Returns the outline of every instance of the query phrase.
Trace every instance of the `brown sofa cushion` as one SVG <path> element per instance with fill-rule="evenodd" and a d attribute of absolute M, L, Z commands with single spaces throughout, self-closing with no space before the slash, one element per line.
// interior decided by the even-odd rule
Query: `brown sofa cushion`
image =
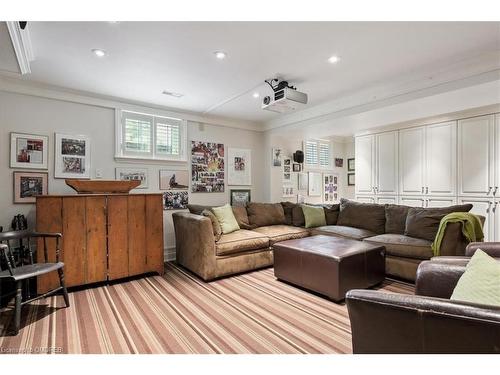
<path fill-rule="evenodd" d="M 368 237 L 372 237 L 376 235 L 376 233 L 365 229 L 361 229 L 352 227 L 335 225 L 328 225 L 322 227 L 314 228 L 311 233 L 313 235 L 329 235 L 337 237 L 349 238 L 350 239 L 361 240 Z"/>
<path fill-rule="evenodd" d="M 227 255 L 246 251 L 262 249 L 269 247 L 269 238 L 259 233 L 252 231 L 242 229 L 228 234 L 223 234 L 218 242 L 216 242 L 216 255 Z"/>
<path fill-rule="evenodd" d="M 211 206 L 202 205 L 194 204 L 188 204 L 187 207 L 190 213 L 200 215 L 202 215 L 202 212 L 207 209 L 208 210 L 209 210 L 213 207 Z"/>
<path fill-rule="evenodd" d="M 385 246 L 386 254 L 401 257 L 427 260 L 433 257 L 433 251 L 431 247 L 432 242 L 424 239 L 416 238 L 411 237 L 399 234 L 384 234 L 367 238 L 364 241 L 374 244 Z"/>
<path fill-rule="evenodd" d="M 400 234 L 404 234 L 406 225 L 406 220 L 408 212 L 412 207 L 403 205 L 387 204 L 385 206 L 385 220 L 386 218 L 385 227 L 385 233 Z"/>
<path fill-rule="evenodd" d="M 289 202 L 281 202 L 282 207 L 283 207 L 285 218 L 285 224 L 288 225 L 293 225 L 293 209 L 297 206 L 295 203 Z"/>
<path fill-rule="evenodd" d="M 232 206 L 232 209 L 237 222 L 241 229 L 245 229 L 250 230 L 254 228 L 255 226 L 250 225 L 246 207 L 242 206 Z"/>
<path fill-rule="evenodd" d="M 285 217 L 283 208 L 281 204 L 279 203 L 272 204 L 268 203 L 256 203 L 250 202 L 247 206 L 247 211 L 250 225 L 254 225 L 258 227 L 270 225 L 276 225 L 285 224 Z"/>
<path fill-rule="evenodd" d="M 340 210 L 340 204 L 335 204 L 331 205 L 324 205 L 324 208 L 326 220 L 326 224 L 329 225 L 336 225 L 337 223 Z"/>
<path fill-rule="evenodd" d="M 305 225 L 305 217 L 303 213 L 302 207 L 298 204 L 296 204 L 292 211 L 292 225 L 299 227 L 304 227 Z"/>
<path fill-rule="evenodd" d="M 215 239 L 215 241 L 218 241 L 221 237 L 222 233 L 222 229 L 220 224 L 218 220 L 211 210 L 209 209 L 204 209 L 201 213 L 202 216 L 204 216 L 208 217 L 211 221 L 213 231 Z"/>
<path fill-rule="evenodd" d="M 337 225 L 359 228 L 368 230 L 378 234 L 381 234 L 385 232 L 385 209 L 384 205 L 365 203 L 361 203 L 341 198 L 340 210 L 337 222 Z"/>
<path fill-rule="evenodd" d="M 253 230 L 266 236 L 270 239 L 270 245 L 273 246 L 277 242 L 288 240 L 301 238 L 309 236 L 310 232 L 304 228 L 300 228 L 292 226 L 284 225 L 273 225 L 269 226 L 260 227 Z"/>
<path fill-rule="evenodd" d="M 425 239 L 433 242 L 438 230 L 441 219 L 448 214 L 454 212 L 469 212 L 473 206 L 472 204 L 466 204 L 462 205 L 458 205 L 440 208 L 411 208 L 408 212 L 404 234 L 408 236 Z"/>

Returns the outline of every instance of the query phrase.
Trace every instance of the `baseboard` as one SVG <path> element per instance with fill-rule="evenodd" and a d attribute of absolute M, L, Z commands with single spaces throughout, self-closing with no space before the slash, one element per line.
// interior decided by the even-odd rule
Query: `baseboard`
<path fill-rule="evenodd" d="M 167 248 L 164 248 L 164 260 L 167 261 L 174 261 L 176 258 L 176 251 L 175 247 L 171 247 Z"/>

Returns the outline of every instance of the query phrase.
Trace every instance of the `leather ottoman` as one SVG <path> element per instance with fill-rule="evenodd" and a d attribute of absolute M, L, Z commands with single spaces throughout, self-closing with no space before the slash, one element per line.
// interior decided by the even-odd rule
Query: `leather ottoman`
<path fill-rule="evenodd" d="M 280 242 L 274 245 L 274 274 L 280 280 L 288 282 L 326 296 L 335 301 L 344 300 L 346 292 L 352 289 L 368 288 L 382 282 L 385 277 L 385 250 L 383 246 L 363 242 L 355 240 L 322 235 L 318 235 L 299 239 Z"/>

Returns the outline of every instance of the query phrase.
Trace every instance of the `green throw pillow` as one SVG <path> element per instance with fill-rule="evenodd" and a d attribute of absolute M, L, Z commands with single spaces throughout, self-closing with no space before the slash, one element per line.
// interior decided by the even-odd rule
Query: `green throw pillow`
<path fill-rule="evenodd" d="M 479 248 L 474 254 L 467 265 L 464 273 L 460 278 L 454 290 L 450 299 L 488 305 L 493 305 L 500 306 L 500 262 L 491 257 Z"/>
<path fill-rule="evenodd" d="M 306 205 L 301 205 L 304 214 L 305 220 L 305 228 L 309 228 L 322 226 L 326 226 L 326 219 L 324 209 L 320 206 L 318 207 Z"/>
<path fill-rule="evenodd" d="M 231 233 L 240 229 L 240 228 L 234 215 L 232 208 L 229 204 L 219 207 L 212 207 L 212 211 L 219 222 L 223 234 L 227 234 Z"/>

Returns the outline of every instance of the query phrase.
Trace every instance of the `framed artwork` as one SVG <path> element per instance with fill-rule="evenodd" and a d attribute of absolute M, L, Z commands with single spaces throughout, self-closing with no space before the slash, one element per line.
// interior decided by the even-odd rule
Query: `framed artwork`
<path fill-rule="evenodd" d="M 142 182 L 136 189 L 144 189 L 148 188 L 148 169 L 144 168 L 130 168 L 116 167 L 115 170 L 115 179 L 118 180 L 126 181 L 137 180 Z"/>
<path fill-rule="evenodd" d="M 224 145 L 219 143 L 192 141 L 191 148 L 191 191 L 195 193 L 200 192 L 211 193 L 224 192 L 225 186 L 225 174 Z"/>
<path fill-rule="evenodd" d="M 355 184 L 355 174 L 353 173 L 349 173 L 347 174 L 348 186 L 354 186 Z"/>
<path fill-rule="evenodd" d="M 348 171 L 355 171 L 355 159 L 353 158 L 348 158 L 347 161 L 348 167 Z"/>
<path fill-rule="evenodd" d="M 293 164 L 292 168 L 293 167 L 292 171 L 295 172 L 300 172 L 301 170 L 301 164 L 297 163 L 293 163 Z"/>
<path fill-rule="evenodd" d="M 86 136 L 55 133 L 55 165 L 54 178 L 65 178 L 86 179 L 90 178 L 91 156 L 91 148 L 90 139 Z"/>
<path fill-rule="evenodd" d="M 309 177 L 308 173 L 299 173 L 298 176 L 298 190 L 300 191 L 304 191 L 308 190 L 308 185 Z"/>
<path fill-rule="evenodd" d="M 230 190 L 230 202 L 231 206 L 246 206 L 247 203 L 251 202 L 251 191 L 248 189 L 238 189 L 236 190 Z"/>
<path fill-rule="evenodd" d="M 335 167 L 343 167 L 343 158 L 335 158 Z"/>
<path fill-rule="evenodd" d="M 281 167 L 282 165 L 282 149 L 280 148 L 273 148 L 272 151 L 272 165 L 275 167 Z"/>
<path fill-rule="evenodd" d="M 283 161 L 283 180 L 287 182 L 290 182 L 291 180 L 291 159 L 287 158 L 286 157 Z"/>
<path fill-rule="evenodd" d="M 42 169 L 48 169 L 48 136 L 17 133 L 11 133 L 10 160 L 10 168 L 17 168 Z"/>
<path fill-rule="evenodd" d="M 295 195 L 294 187 L 290 186 L 284 186 L 283 189 L 283 193 L 282 197 L 287 198 L 294 197 Z"/>
<path fill-rule="evenodd" d="M 186 170 L 159 170 L 159 190 L 185 190 L 189 189 L 189 172 Z"/>
<path fill-rule="evenodd" d="M 44 195 L 48 194 L 48 172 L 14 172 L 14 203 L 36 203 L 36 195 Z"/>
<path fill-rule="evenodd" d="M 173 210 L 186 209 L 188 204 L 189 196 L 187 189 L 183 191 L 181 190 L 171 190 L 163 193 L 163 210 Z"/>
<path fill-rule="evenodd" d="M 323 192 L 324 196 L 323 199 L 325 203 L 332 203 L 336 201 L 337 200 L 336 195 L 338 191 L 338 175 L 336 174 L 325 174 L 327 173 L 323 174 L 323 181 L 324 185 Z"/>
<path fill-rule="evenodd" d="M 247 149 L 228 148 L 228 185 L 251 185 L 251 150 Z"/>
<path fill-rule="evenodd" d="M 299 194 L 297 196 L 297 202 L 298 204 L 302 204 L 305 203 L 305 197 L 303 195 Z"/>
<path fill-rule="evenodd" d="M 322 174 L 317 172 L 309 172 L 309 176 L 308 193 L 309 196 L 321 196 L 322 192 Z"/>

